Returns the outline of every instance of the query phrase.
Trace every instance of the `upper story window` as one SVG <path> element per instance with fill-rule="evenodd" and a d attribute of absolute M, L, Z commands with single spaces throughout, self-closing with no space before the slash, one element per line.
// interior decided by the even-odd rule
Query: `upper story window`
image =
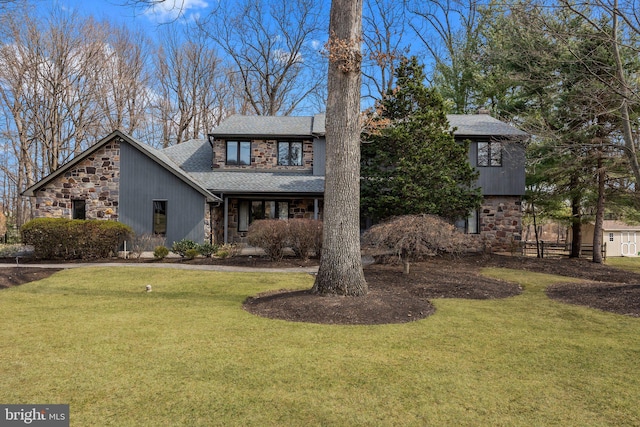
<path fill-rule="evenodd" d="M 295 166 L 301 166 L 303 163 L 303 146 L 302 142 L 280 141 L 278 144 L 278 165 Z"/>
<path fill-rule="evenodd" d="M 478 142 L 477 149 L 477 166 L 482 167 L 497 167 L 502 166 L 502 142 L 492 141 L 490 142 Z"/>
<path fill-rule="evenodd" d="M 251 141 L 226 141 L 226 165 L 250 165 L 251 161 Z"/>

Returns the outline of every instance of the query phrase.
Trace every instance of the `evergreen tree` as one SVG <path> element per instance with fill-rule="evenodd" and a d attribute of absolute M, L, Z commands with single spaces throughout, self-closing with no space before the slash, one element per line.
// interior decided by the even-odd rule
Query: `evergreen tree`
<path fill-rule="evenodd" d="M 434 214 L 453 220 L 466 217 L 470 211 L 478 207 L 481 199 L 480 190 L 474 186 L 478 174 L 468 163 L 468 145 L 456 142 L 447 119 L 443 99 L 434 89 L 426 87 L 423 66 L 419 64 L 416 58 L 412 57 L 401 64 L 396 73 L 397 87 L 388 92 L 384 100 L 378 102 L 370 120 L 370 126 L 362 139 L 361 194 L 362 216 L 376 222 L 396 215 L 415 214 Z"/>

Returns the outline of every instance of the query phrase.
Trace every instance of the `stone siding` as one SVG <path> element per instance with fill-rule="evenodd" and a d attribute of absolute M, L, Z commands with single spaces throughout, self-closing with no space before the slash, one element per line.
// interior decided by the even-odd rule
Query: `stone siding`
<path fill-rule="evenodd" d="M 242 232 L 238 231 L 238 220 L 239 222 L 238 208 L 240 199 L 229 199 L 228 226 L 228 243 L 246 243 L 247 232 Z M 288 216 L 290 219 L 295 218 L 314 219 L 314 199 L 291 199 L 285 201 L 289 202 L 289 212 Z M 224 226 L 222 214 L 224 208 L 220 208 L 219 212 L 214 212 L 214 216 L 221 219 L 215 222 L 216 226 L 214 233 L 218 242 L 224 242 Z M 318 219 L 322 219 L 323 203 L 321 198 L 319 201 L 319 212 Z"/>
<path fill-rule="evenodd" d="M 213 169 L 244 169 L 279 170 L 288 171 L 313 170 L 313 142 L 310 140 L 303 140 L 303 165 L 299 166 L 288 166 L 278 165 L 278 161 L 277 140 L 251 140 L 251 165 L 226 165 L 226 140 L 219 139 L 214 141 L 213 156 Z"/>
<path fill-rule="evenodd" d="M 522 238 L 522 208 L 521 197 L 517 196 L 486 196 L 482 202 L 479 218 L 479 226 L 480 234 L 471 235 L 475 251 L 505 252 L 509 252 L 518 247 Z"/>
<path fill-rule="evenodd" d="M 118 219 L 119 190 L 120 176 L 120 139 L 116 138 L 71 169 L 42 188 L 36 194 L 35 217 L 66 218 L 72 218 L 72 200 L 85 200 L 86 206 L 86 219 Z"/>

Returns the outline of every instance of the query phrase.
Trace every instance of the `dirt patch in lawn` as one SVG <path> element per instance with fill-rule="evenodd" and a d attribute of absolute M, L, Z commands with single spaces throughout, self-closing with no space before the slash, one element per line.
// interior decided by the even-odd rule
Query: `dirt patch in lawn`
<path fill-rule="evenodd" d="M 7 288 L 43 279 L 48 277 L 61 269 L 53 268 L 23 267 L 12 267 L 10 268 L 0 268 L 0 289 Z"/>
<path fill-rule="evenodd" d="M 435 298 L 458 298 L 481 299 L 507 298 L 521 293 L 519 285 L 481 276 L 479 271 L 484 267 L 500 267 L 560 275 L 589 280 L 584 283 L 556 284 L 547 289 L 549 297 L 568 303 L 579 304 L 624 315 L 640 316 L 640 275 L 605 265 L 593 264 L 587 260 L 567 259 L 541 259 L 495 255 L 489 256 L 477 256 L 451 258 L 437 258 L 424 262 L 413 264 L 409 275 L 403 275 L 401 266 L 373 264 L 364 269 L 370 292 L 364 297 L 315 296 L 306 291 L 275 291 L 248 298 L 244 305 L 245 310 L 258 315 L 293 321 L 320 323 L 351 324 L 375 324 L 408 322 L 426 317 L 435 311 L 430 301 Z M 181 263 L 281 268 L 317 265 L 317 260 L 312 259 L 305 263 L 295 259 L 285 259 L 278 263 L 273 263 L 263 257 L 240 256 L 223 260 L 215 259 L 198 259 Z M 0 269 L 0 289 L 48 277 L 59 269 L 34 268 L 27 266 Z"/>

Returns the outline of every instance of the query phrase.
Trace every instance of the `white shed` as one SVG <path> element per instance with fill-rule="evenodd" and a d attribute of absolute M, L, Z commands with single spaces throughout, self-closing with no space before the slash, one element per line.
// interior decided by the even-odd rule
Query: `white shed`
<path fill-rule="evenodd" d="M 606 245 L 606 257 L 635 256 L 640 255 L 640 225 L 630 225 L 621 221 L 611 220 L 605 220 L 603 223 L 603 241 Z M 594 224 L 583 224 L 582 231 L 582 243 L 589 244 L 593 241 Z"/>

